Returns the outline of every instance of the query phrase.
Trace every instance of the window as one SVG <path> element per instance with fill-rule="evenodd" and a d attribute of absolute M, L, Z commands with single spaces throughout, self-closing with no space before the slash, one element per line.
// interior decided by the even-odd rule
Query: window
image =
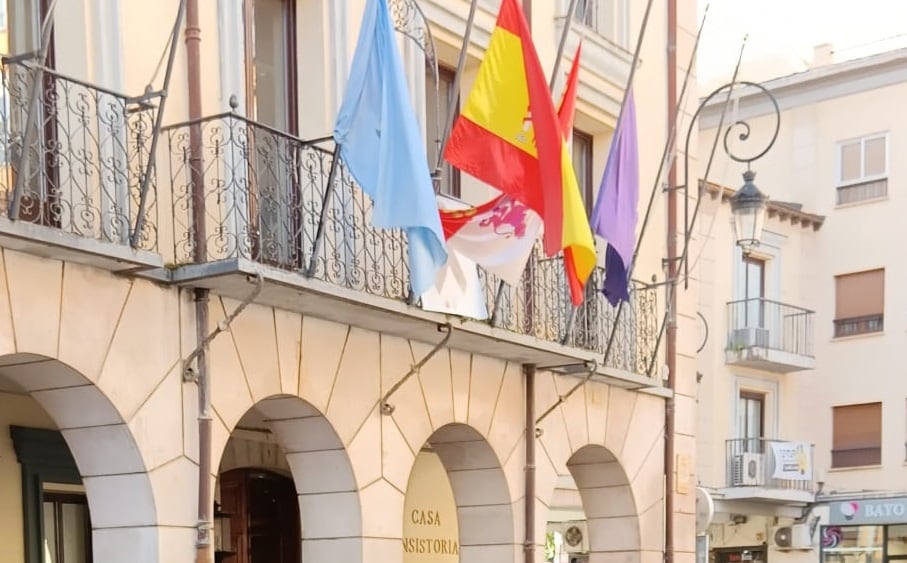
<path fill-rule="evenodd" d="M 589 135 L 574 128 L 572 136 L 572 159 L 580 193 L 586 210 L 587 216 L 591 213 L 594 201 L 593 184 L 593 138 Z"/>
<path fill-rule="evenodd" d="M 629 13 L 627 0 L 579 0 L 576 4 L 574 16 L 576 21 L 592 29 L 605 38 L 623 47 L 627 47 L 629 43 Z"/>
<path fill-rule="evenodd" d="M 434 171 L 438 161 L 438 153 L 441 143 L 440 139 L 449 117 L 448 109 L 455 96 L 454 85 L 455 72 L 445 67 L 439 67 L 437 97 L 433 91 L 434 83 L 433 68 L 426 69 L 426 93 L 425 97 L 426 109 L 426 150 L 429 160 L 429 170 Z M 457 198 L 461 198 L 460 183 L 460 172 L 444 160 L 441 168 L 440 193 Z M 455 114 L 459 113 L 459 102 L 454 109 Z"/>
<path fill-rule="evenodd" d="M 887 135 L 878 135 L 843 142 L 838 144 L 838 157 L 839 163 L 837 197 L 837 204 L 844 204 L 883 197 L 887 196 Z"/>
<path fill-rule="evenodd" d="M 44 538 L 43 547 L 44 563 L 89 563 L 91 559 L 91 529 L 86 498 L 83 494 L 43 492 L 43 532 Z"/>
<path fill-rule="evenodd" d="M 831 454 L 833 468 L 850 467 L 881 464 L 881 456 L 882 403 L 868 403 L 833 407 L 833 444 Z"/>
<path fill-rule="evenodd" d="M 765 398 L 764 394 L 741 390 L 738 401 L 738 427 L 739 437 L 743 443 L 743 452 L 762 452 L 762 438 L 764 438 Z"/>
<path fill-rule="evenodd" d="M 886 559 L 890 561 L 895 558 L 890 556 L 898 552 L 891 549 L 892 543 L 889 538 L 889 557 L 885 557 L 884 549 L 885 543 L 885 526 L 864 526 L 823 526 L 821 533 L 821 556 L 820 561 L 824 563 L 883 563 Z M 889 526 L 889 535 L 891 531 Z"/>
<path fill-rule="evenodd" d="M 836 311 L 834 323 L 834 337 L 841 337 L 882 331 L 884 316 L 884 269 L 877 269 L 868 271 L 836 276 Z"/>
<path fill-rule="evenodd" d="M 296 2 L 285 0 L 245 0 L 245 16 L 246 104 L 248 115 L 252 119 L 292 134 L 297 133 L 296 18 Z"/>
<path fill-rule="evenodd" d="M 14 426 L 10 426 L 10 433 L 17 459 L 22 469 L 22 487 L 23 521 L 25 536 L 25 563 L 87 563 L 91 561 L 91 540 L 88 507 L 81 484 L 81 478 L 76 465 L 61 433 L 57 431 Z"/>
<path fill-rule="evenodd" d="M 745 327 L 764 328 L 764 321 L 763 300 L 765 296 L 765 261 L 752 256 L 744 256 L 744 298 L 745 302 L 744 317 Z"/>
<path fill-rule="evenodd" d="M 577 22 L 597 30 L 597 19 L 596 21 L 597 4 L 597 0 L 579 0 L 576 4 L 574 13 L 574 17 Z"/>

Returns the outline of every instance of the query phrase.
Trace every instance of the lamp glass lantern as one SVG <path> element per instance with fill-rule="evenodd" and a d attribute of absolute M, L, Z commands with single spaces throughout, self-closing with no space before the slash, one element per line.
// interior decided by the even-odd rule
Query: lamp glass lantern
<path fill-rule="evenodd" d="M 737 245 L 741 247 L 744 254 L 748 254 L 752 249 L 760 244 L 764 223 L 767 197 L 754 185 L 755 172 L 749 169 L 743 173 L 744 183 L 742 187 L 730 197 L 730 203 L 733 215 L 737 241 Z"/>

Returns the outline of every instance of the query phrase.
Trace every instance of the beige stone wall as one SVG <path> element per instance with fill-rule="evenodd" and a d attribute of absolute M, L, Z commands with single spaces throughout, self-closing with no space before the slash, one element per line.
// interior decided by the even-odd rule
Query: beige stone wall
<path fill-rule="evenodd" d="M 274 445 L 254 451 L 226 445 L 239 420 L 254 406 L 263 413 L 295 482 L 300 499 L 305 552 L 310 560 L 340 555 L 336 560 L 401 561 L 405 491 L 417 452 L 430 443 L 445 465 L 461 519 L 459 530 L 462 560 L 495 562 L 522 559 L 525 453 L 524 383 L 520 364 L 444 348 L 392 396 L 393 415 L 380 414 L 380 397 L 429 351 L 430 345 L 253 304 L 210 346 L 214 439 L 212 468 L 274 458 Z M 196 387 L 181 380 L 182 361 L 195 347 L 194 307 L 188 292 L 81 266 L 0 249 L 0 364 L 0 373 L 22 386 L 50 417 L 42 422 L 62 430 L 83 475 L 94 523 L 95 561 L 181 562 L 193 556 L 198 452 Z M 536 520 L 537 558 L 541 560 L 547 514 L 559 476 L 571 475 L 577 483 L 589 524 L 593 561 L 657 562 L 663 546 L 663 398 L 594 381 L 582 389 L 542 422 L 537 448 Z M 73 73 L 137 95 L 154 72 L 178 1 L 132 4 L 110 21 L 74 2 L 66 5 L 94 33 L 122 26 L 117 35 L 122 46 L 112 70 L 100 64 L 103 42 L 90 43 L 75 27 L 65 37 L 78 46 L 64 57 Z M 301 92 L 301 132 L 312 137 L 330 131 L 340 81 L 333 77 L 353 53 L 363 1 L 309 2 L 299 14 L 299 43 L 313 59 L 305 61 L 312 74 L 330 74 L 319 87 Z M 642 160 L 641 211 L 646 202 L 665 137 L 663 10 L 654 10 L 637 82 Z M 241 47 L 217 8 L 225 3 L 201 1 L 204 114 L 224 111 L 230 94 L 240 94 Z M 602 91 L 611 103 L 620 102 L 622 86 L 589 66 L 577 120 L 596 137 L 596 182 L 602 171 L 616 114 L 596 103 L 590 92 Z M 552 67 L 556 47 L 555 23 L 561 4 L 536 2 L 533 27 L 544 66 Z M 655 211 L 636 277 L 660 276 L 665 217 Z M 165 123 L 186 119 L 185 49 L 181 33 Z M 167 159 L 161 152 L 158 208 L 160 248 L 166 262 L 172 257 Z M 535 410 L 542 413 L 579 380 L 539 372 Z M 209 330 L 215 328 L 238 304 L 212 294 Z M 454 64 L 457 33 L 439 29 L 441 59 Z M 332 24 L 346 31 L 330 51 L 321 40 Z M 631 36 L 641 24 L 643 3 L 632 2 Z M 482 50 L 477 42 L 463 87 L 466 91 Z M 489 30 L 495 16 L 484 1 L 479 23 Z M 18 503 L 3 503 L 0 519 L 16 517 Z M 681 531 L 689 529 L 689 498 L 683 497 Z M 1 473 L 3 491 L 17 487 Z M 686 535 L 677 549 L 689 551 Z"/>
<path fill-rule="evenodd" d="M 133 560 L 150 561 L 169 560 L 190 549 L 194 519 L 193 502 L 185 490 L 192 487 L 194 462 L 184 452 L 181 380 L 179 370 L 181 323 L 178 293 L 145 282 L 120 278 L 84 267 L 3 250 L 0 283 L 0 344 L 3 377 L 15 382 L 34 398 L 65 437 L 82 475 L 91 510 L 96 561 L 116 561 L 128 555 Z M 8 510 L 22 510 L 15 501 Z M 134 554 L 139 545 L 141 556 Z"/>
<path fill-rule="evenodd" d="M 22 499 L 21 468 L 18 462 L 9 431 L 10 425 L 54 429 L 54 423 L 34 400 L 25 395 L 0 392 L 0 500 L 0 543 L 3 547 L 4 557 L 13 562 L 24 561 L 24 556 Z"/>
<path fill-rule="evenodd" d="M 392 416 L 379 414 L 379 397 L 429 351 L 431 346 L 253 304 L 211 344 L 210 357 L 215 422 L 214 467 L 218 466 L 232 428 L 254 404 L 266 414 L 296 480 L 310 555 L 325 546 L 318 538 L 337 537 L 333 524 L 345 527 L 355 556 L 367 561 L 396 561 L 402 556 L 403 506 L 406 485 L 416 455 L 427 442 L 441 453 L 452 481 L 460 513 L 460 551 L 491 561 L 521 558 L 524 457 L 523 377 L 519 365 L 443 348 L 389 400 L 396 408 Z M 4 251 L 0 302 L 9 308 L 0 318 L 7 361 L 2 373 L 32 394 L 62 431 L 82 472 L 93 518 L 96 561 L 115 561 L 124 550 L 142 544 L 145 561 L 172 561 L 192 551 L 197 446 L 195 388 L 180 379 L 180 355 L 189 354 L 192 330 L 191 304 L 176 292 L 144 281 L 123 279 L 82 267 Z M 577 393 L 545 421 L 539 447 L 536 534 L 542 544 L 547 518 L 545 511 L 559 474 L 576 476 L 590 523 L 590 538 L 597 558 L 616 551 L 634 559 L 661 556 L 661 438 L 663 399 L 596 383 Z M 540 372 L 536 408 L 541 412 L 578 380 Z M 237 304 L 213 297 L 211 329 Z M 583 480 L 583 464 L 603 468 L 602 477 Z M 332 512 L 355 517 L 345 524 L 324 517 Z M 589 457 L 589 444 L 602 452 Z"/>
<path fill-rule="evenodd" d="M 213 380 L 214 442 L 215 461 L 237 421 L 253 406 L 263 404 L 273 415 L 271 426 L 280 436 L 299 487 L 311 490 L 305 479 L 318 477 L 313 452 L 345 452 L 330 462 L 349 469 L 357 491 L 352 514 L 361 514 L 361 548 L 365 561 L 397 560 L 401 555 L 402 511 L 406 486 L 415 456 L 426 442 L 443 451 L 445 444 L 487 444 L 447 464 L 464 521 L 460 523 L 461 551 L 478 550 L 504 559 L 518 558 L 521 550 L 524 452 L 523 380 L 519 365 L 443 348 L 388 401 L 396 408 L 390 417 L 379 413 L 379 397 L 409 371 L 411 365 L 425 355 L 431 346 L 335 323 L 252 305 L 234 322 L 230 333 L 212 342 L 210 359 Z M 602 526 L 590 532 L 594 549 L 638 558 L 637 544 L 647 553 L 661 555 L 661 441 L 662 399 L 596 384 L 588 394 L 582 391 L 544 421 L 539 456 L 537 537 L 541 543 L 547 519 L 544 508 L 549 503 L 558 474 L 569 475 L 568 462 L 573 454 L 590 443 L 610 452 L 601 464 L 612 464 L 613 482 L 590 484 L 588 515 Z M 339 494 L 343 486 L 320 479 L 311 497 L 300 491 L 304 553 L 320 547 L 318 532 L 306 532 L 306 514 L 315 515 L 321 506 L 317 495 Z M 554 403 L 557 396 L 577 380 L 539 374 L 538 411 Z M 480 515 L 467 519 L 468 507 L 487 508 L 489 501 L 483 490 L 497 481 L 504 487 L 485 521 Z M 216 298 L 212 302 L 211 328 L 236 304 Z M 303 399 L 305 407 L 290 415 L 290 395 Z M 469 479 L 458 492 L 457 474 Z M 354 542 L 358 530 L 350 528 L 347 536 Z M 281 401 L 281 415 L 271 401 Z"/>

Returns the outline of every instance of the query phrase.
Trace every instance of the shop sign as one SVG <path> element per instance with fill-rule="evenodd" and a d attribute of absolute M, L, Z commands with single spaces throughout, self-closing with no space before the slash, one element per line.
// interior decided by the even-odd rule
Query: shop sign
<path fill-rule="evenodd" d="M 830 503 L 829 523 L 833 525 L 890 524 L 907 523 L 907 497 L 896 497 L 894 498 L 855 500 L 834 502 Z"/>

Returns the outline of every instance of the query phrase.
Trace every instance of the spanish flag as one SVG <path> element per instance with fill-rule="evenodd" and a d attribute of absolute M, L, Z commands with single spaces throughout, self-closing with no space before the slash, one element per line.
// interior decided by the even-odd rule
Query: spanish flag
<path fill-rule="evenodd" d="M 545 223 L 544 245 L 546 254 L 552 256 L 561 250 L 565 251 L 565 262 L 573 303 L 582 302 L 582 288 L 595 265 L 594 243 L 580 195 L 564 135 L 525 18 L 517 0 L 502 0 L 496 26 L 472 90 L 453 129 L 445 151 L 445 158 L 454 166 L 511 196 L 537 213 Z"/>

